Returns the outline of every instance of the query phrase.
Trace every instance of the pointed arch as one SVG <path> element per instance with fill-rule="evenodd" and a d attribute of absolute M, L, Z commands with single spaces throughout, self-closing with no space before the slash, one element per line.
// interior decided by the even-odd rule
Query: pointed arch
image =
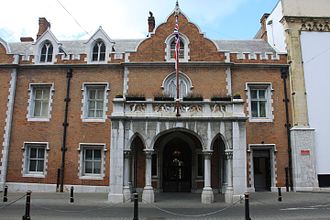
<path fill-rule="evenodd" d="M 173 72 L 168 75 L 167 75 L 163 81 L 162 86 L 162 88 L 165 94 L 170 96 L 171 97 L 176 97 L 176 74 L 177 73 Z M 193 87 L 191 79 L 184 73 L 183 72 L 179 72 L 179 76 L 180 94 L 180 98 L 184 97 L 188 95 L 192 92 Z"/>

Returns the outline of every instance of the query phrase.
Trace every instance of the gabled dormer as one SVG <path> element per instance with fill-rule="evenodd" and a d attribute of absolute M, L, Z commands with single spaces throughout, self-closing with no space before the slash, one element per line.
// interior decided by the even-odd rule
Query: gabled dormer
<path fill-rule="evenodd" d="M 99 28 L 91 37 L 85 44 L 86 44 L 87 58 L 87 63 L 93 63 L 97 64 L 102 63 L 106 63 L 111 60 L 109 55 L 112 51 L 112 49 L 114 45 L 114 41 L 112 41 L 102 28 L 101 25 Z"/>
<path fill-rule="evenodd" d="M 52 64 L 57 62 L 56 57 L 58 55 L 61 44 L 56 38 L 49 28 L 37 39 L 38 40 L 34 43 L 35 45 L 35 50 L 34 63 L 37 64 Z"/>

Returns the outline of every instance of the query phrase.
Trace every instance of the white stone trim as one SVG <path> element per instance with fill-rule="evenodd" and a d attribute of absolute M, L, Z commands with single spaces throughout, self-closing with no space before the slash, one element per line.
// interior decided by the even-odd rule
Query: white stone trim
<path fill-rule="evenodd" d="M 225 72 L 226 72 L 226 82 L 227 96 L 231 96 L 232 94 L 232 74 L 231 69 L 232 68 L 228 67 Z"/>
<path fill-rule="evenodd" d="M 16 88 L 17 76 L 17 70 L 13 69 L 11 76 L 9 91 L 8 92 L 6 117 L 4 131 L 1 156 L 2 155 L 1 159 L 0 176 L 0 190 L 3 188 L 5 183 L 6 183 L 6 179 L 8 167 L 8 161 L 9 153 L 10 141 L 11 133 L 12 121 L 14 104 Z"/>
<path fill-rule="evenodd" d="M 22 177 L 27 177 L 40 178 L 44 178 L 47 176 L 48 166 L 48 151 L 50 150 L 49 143 L 50 142 L 24 142 L 22 148 L 23 153 L 22 162 L 22 169 L 21 171 Z M 44 157 L 44 169 L 43 173 L 30 173 L 27 168 L 27 149 L 26 145 L 34 145 L 32 144 L 40 145 L 44 145 L 45 150 Z"/>
<path fill-rule="evenodd" d="M 51 117 L 52 106 L 54 91 L 55 93 L 54 84 L 55 83 L 30 83 L 29 86 L 28 92 L 29 100 L 28 98 L 27 116 L 26 114 L 27 121 L 50 121 Z M 44 87 L 48 87 L 50 88 L 49 97 L 48 116 L 46 117 L 34 117 L 33 114 L 33 94 L 34 96 L 33 91 L 34 87 L 39 87 L 37 86 Z"/>
<path fill-rule="evenodd" d="M 9 192 L 25 192 L 28 190 L 30 190 L 34 192 L 56 192 L 56 184 L 43 184 L 37 183 L 13 182 L 9 182 L 7 183 Z M 109 191 L 109 187 L 107 186 L 101 186 L 81 185 L 64 185 L 64 192 L 69 192 L 71 187 L 73 186 L 74 188 L 74 192 L 81 193 L 108 193 Z"/>
<path fill-rule="evenodd" d="M 79 145 L 77 149 L 79 153 L 78 156 L 79 156 L 78 161 L 78 175 L 79 179 L 94 180 L 103 180 L 105 176 L 105 172 L 106 168 L 105 169 L 106 153 L 107 149 L 106 148 L 106 144 L 104 143 L 79 143 Z M 95 175 L 90 174 L 84 175 L 83 170 L 83 152 L 84 148 L 90 148 L 97 149 L 101 149 L 102 155 L 101 154 L 102 159 L 101 164 L 101 173 L 99 174 L 93 174 Z"/>
<path fill-rule="evenodd" d="M 272 83 L 270 82 L 246 82 L 245 86 L 245 90 L 247 98 L 246 101 L 247 105 L 246 106 L 246 110 L 248 114 L 249 118 L 249 122 L 273 122 L 274 118 L 273 98 L 272 98 L 274 89 L 273 91 Z M 252 118 L 251 112 L 251 108 L 250 99 L 251 101 L 250 92 L 250 88 L 252 87 L 256 87 L 254 88 L 260 87 L 264 87 L 266 90 L 266 96 L 267 101 L 266 112 L 266 117 L 264 118 Z"/>
<path fill-rule="evenodd" d="M 125 66 L 124 69 L 124 73 L 123 88 L 123 94 L 125 97 L 128 93 L 129 83 L 129 68 Z"/>
<path fill-rule="evenodd" d="M 57 62 L 57 60 L 56 56 L 58 55 L 61 44 L 56 38 L 49 28 L 39 37 L 35 43 L 34 62 L 36 64 L 42 65 L 46 65 L 53 64 Z M 53 48 L 52 61 L 50 62 L 40 62 L 40 56 L 41 50 L 46 41 L 48 41 L 52 44 Z"/>
<path fill-rule="evenodd" d="M 83 122 L 105 122 L 107 118 L 106 115 L 107 110 L 108 112 L 108 102 L 109 102 L 108 98 L 110 90 L 110 84 L 107 82 L 84 82 L 82 85 L 81 92 L 82 90 L 82 97 L 81 104 L 82 102 L 81 109 L 81 118 Z M 87 87 L 91 87 L 89 86 L 104 86 L 104 103 L 103 116 L 100 118 L 91 118 L 87 117 Z"/>

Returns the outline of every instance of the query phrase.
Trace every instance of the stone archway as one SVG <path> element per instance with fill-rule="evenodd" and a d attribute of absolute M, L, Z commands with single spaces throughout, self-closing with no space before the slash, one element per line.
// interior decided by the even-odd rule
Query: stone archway
<path fill-rule="evenodd" d="M 195 192 L 198 188 L 202 189 L 203 185 L 203 176 L 198 176 L 198 166 L 203 166 L 197 162 L 203 163 L 203 161 L 198 161 L 198 155 L 202 153 L 202 146 L 200 140 L 193 134 L 188 131 L 180 129 L 181 130 L 176 129 L 168 131 L 158 137 L 154 145 L 154 152 L 157 158 L 157 166 L 153 166 L 153 168 L 158 170 L 152 173 L 157 173 L 157 176 L 153 176 L 153 184 L 156 188 L 157 191 L 170 192 Z"/>

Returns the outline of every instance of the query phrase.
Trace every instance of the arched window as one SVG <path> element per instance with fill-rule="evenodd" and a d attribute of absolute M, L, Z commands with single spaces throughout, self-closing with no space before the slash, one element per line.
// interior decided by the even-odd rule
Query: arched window
<path fill-rule="evenodd" d="M 176 37 L 172 38 L 170 45 L 170 58 L 173 59 L 174 59 L 175 48 L 176 44 L 175 38 Z M 182 38 L 180 38 L 180 44 L 179 55 L 179 59 L 184 59 L 184 43 Z"/>
<path fill-rule="evenodd" d="M 51 62 L 52 62 L 53 52 L 53 45 L 50 43 L 52 42 L 46 41 L 42 47 L 41 49 L 40 58 L 40 63 Z"/>
<path fill-rule="evenodd" d="M 92 61 L 105 61 L 106 53 L 106 47 L 103 41 L 102 40 L 98 40 L 95 44 L 93 48 L 92 55 Z"/>
<path fill-rule="evenodd" d="M 189 40 L 184 34 L 180 33 L 180 41 L 179 58 L 181 62 L 188 62 L 190 58 L 189 55 Z M 175 35 L 169 35 L 165 41 L 166 48 L 165 49 L 166 52 L 165 57 L 166 61 L 174 62 L 174 55 L 175 51 L 176 41 Z"/>
<path fill-rule="evenodd" d="M 177 91 L 176 86 L 176 75 L 177 74 L 173 73 L 166 77 L 163 83 L 164 93 L 170 96 L 170 97 L 174 97 L 178 96 L 176 94 Z M 192 84 L 191 81 L 185 74 L 181 73 L 179 75 L 179 97 L 181 98 L 185 97 L 191 93 Z"/>

